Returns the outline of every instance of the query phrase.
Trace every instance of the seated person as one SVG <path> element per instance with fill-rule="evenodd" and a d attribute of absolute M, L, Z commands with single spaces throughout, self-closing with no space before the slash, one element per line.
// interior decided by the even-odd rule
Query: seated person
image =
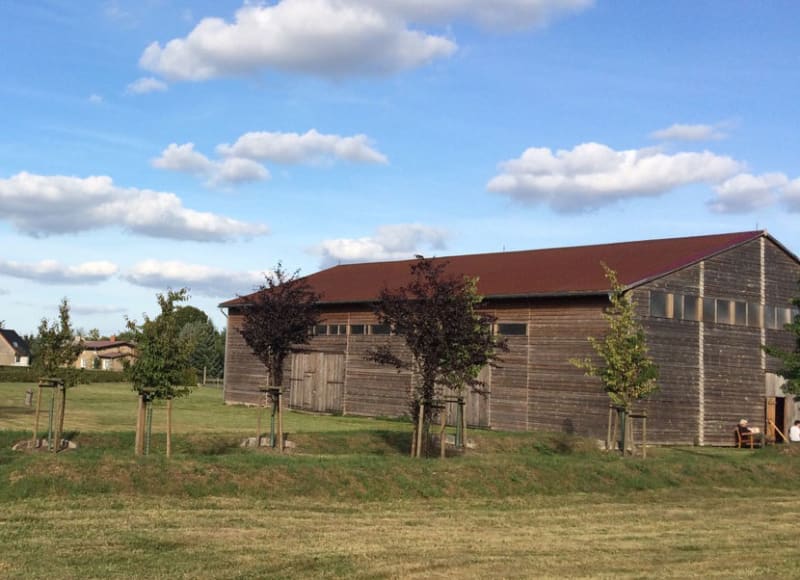
<path fill-rule="evenodd" d="M 749 427 L 747 419 L 742 418 L 737 425 L 738 436 L 742 443 L 750 442 L 751 440 L 756 443 L 760 443 L 760 429 L 757 427 Z"/>
<path fill-rule="evenodd" d="M 800 420 L 796 420 L 792 426 L 789 431 L 789 436 L 790 442 L 795 443 L 800 443 Z"/>

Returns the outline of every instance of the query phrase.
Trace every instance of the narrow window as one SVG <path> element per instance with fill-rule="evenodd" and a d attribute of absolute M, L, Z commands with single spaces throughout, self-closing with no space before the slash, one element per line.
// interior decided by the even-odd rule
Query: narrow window
<path fill-rule="evenodd" d="M 510 336 L 525 336 L 527 333 L 527 325 L 524 323 L 498 323 L 497 326 L 497 333 L 501 335 Z"/>
<path fill-rule="evenodd" d="M 782 315 L 780 321 L 780 328 L 783 328 L 786 324 L 791 324 L 792 320 L 792 308 L 783 308 L 778 310 L 780 311 L 779 315 Z"/>
<path fill-rule="evenodd" d="M 339 333 L 339 329 L 338 325 L 332 324 L 333 325 L 328 325 L 328 334 L 331 335 L 338 335 Z"/>
<path fill-rule="evenodd" d="M 673 313 L 672 317 L 676 319 L 684 319 L 684 296 L 676 293 L 673 297 Z"/>
<path fill-rule="evenodd" d="M 776 315 L 776 308 L 771 306 L 765 306 L 765 327 L 769 329 L 777 329 L 778 327 Z"/>
<path fill-rule="evenodd" d="M 364 335 L 365 333 L 365 325 L 363 324 L 352 324 L 354 325 L 350 325 L 350 334 L 353 335 Z"/>
<path fill-rule="evenodd" d="M 347 325 L 345 324 L 340 324 L 339 326 L 338 324 L 339 334 L 342 335 L 346 335 L 347 333 Z"/>
<path fill-rule="evenodd" d="M 698 303 L 699 299 L 697 297 L 689 296 L 685 296 L 683 303 L 683 319 L 695 321 L 699 320 L 699 312 Z"/>
<path fill-rule="evenodd" d="M 735 301 L 734 304 L 734 324 L 743 326 L 747 324 L 747 302 Z"/>
<path fill-rule="evenodd" d="M 650 291 L 650 315 L 653 317 L 657 317 L 664 318 L 668 317 L 668 294 L 660 292 Z"/>
<path fill-rule="evenodd" d="M 315 334 L 321 336 L 323 335 L 327 335 L 327 331 L 328 329 L 327 325 L 321 324 L 320 324 L 315 327 Z"/>
<path fill-rule="evenodd" d="M 749 327 L 761 328 L 764 324 L 764 309 L 759 303 L 747 303 L 747 323 Z"/>
<path fill-rule="evenodd" d="M 716 320 L 718 323 L 722 323 L 731 324 L 731 302 L 728 300 L 717 299 L 716 304 Z"/>
<path fill-rule="evenodd" d="M 712 298 L 702 298 L 703 303 L 703 307 L 702 320 L 705 322 L 716 322 L 716 309 L 715 300 Z"/>
<path fill-rule="evenodd" d="M 390 329 L 389 325 L 383 324 L 371 324 L 370 327 L 370 334 L 375 335 L 390 335 Z"/>

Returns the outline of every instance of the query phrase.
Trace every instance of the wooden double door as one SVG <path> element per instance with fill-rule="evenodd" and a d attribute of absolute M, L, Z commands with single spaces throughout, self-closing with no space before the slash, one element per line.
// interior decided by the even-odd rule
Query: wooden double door
<path fill-rule="evenodd" d="M 343 413 L 344 393 L 345 355 L 341 353 L 319 352 L 303 352 L 292 355 L 290 381 L 289 406 L 294 409 L 324 413 Z"/>

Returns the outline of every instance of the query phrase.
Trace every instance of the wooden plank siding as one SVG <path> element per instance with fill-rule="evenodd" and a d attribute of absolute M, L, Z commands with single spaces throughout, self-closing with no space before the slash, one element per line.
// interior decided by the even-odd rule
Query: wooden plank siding
<path fill-rule="evenodd" d="M 758 425 L 764 418 L 766 373 L 776 370 L 776 363 L 763 355 L 761 346 L 764 342 L 790 349 L 795 345 L 787 332 L 746 325 L 652 316 L 650 310 L 651 292 L 789 307 L 789 300 L 797 294 L 800 264 L 769 238 L 762 236 L 635 287 L 629 292 L 647 335 L 650 353 L 660 368 L 659 391 L 639 406 L 648 412 L 648 440 L 655 443 L 731 445 L 734 425 L 743 416 Z M 486 300 L 486 309 L 501 323 L 526 323 L 527 334 L 508 337 L 509 350 L 495 366 L 482 370 L 488 393 L 485 398 L 472 393 L 467 396 L 467 416 L 469 425 L 516 431 L 552 430 L 605 439 L 609 401 L 597 378 L 587 377 L 569 359 L 595 356 L 587 337 L 602 337 L 608 327 L 602 315 L 609 302 L 606 294 L 584 296 L 537 297 Z M 351 325 L 377 323 L 369 304 L 324 305 L 321 323 L 347 325 L 348 333 L 316 337 L 287 366 L 287 377 L 294 385 L 288 400 L 290 407 L 367 416 L 408 416 L 414 378 L 409 370 L 400 371 L 368 361 L 366 351 L 386 342 L 408 359 L 401 337 L 349 333 Z M 264 370 L 244 343 L 237 329 L 242 317 L 233 306 L 228 319 L 225 384 L 225 402 L 253 402 L 264 382 Z M 455 414 L 450 405 L 451 423 Z"/>

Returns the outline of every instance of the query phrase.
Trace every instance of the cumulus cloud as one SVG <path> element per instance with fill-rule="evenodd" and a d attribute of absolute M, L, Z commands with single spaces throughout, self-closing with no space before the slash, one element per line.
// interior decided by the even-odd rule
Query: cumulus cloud
<path fill-rule="evenodd" d="M 372 147 L 369 138 L 362 134 L 346 137 L 335 134 L 324 134 L 312 129 L 303 134 L 274 132 L 249 132 L 239 137 L 233 145 L 223 144 L 217 147 L 219 155 L 240 157 L 286 164 L 315 163 L 326 160 L 339 159 L 356 163 L 374 163 L 383 164 L 388 163 L 387 157 Z"/>
<path fill-rule="evenodd" d="M 168 287 L 176 288 L 187 287 L 194 294 L 216 297 L 229 297 L 241 292 L 249 292 L 264 281 L 264 274 L 256 272 L 236 272 L 177 261 L 162 261 L 151 259 L 137 263 L 121 277 L 134 285 L 161 289 Z"/>
<path fill-rule="evenodd" d="M 779 198 L 780 193 L 789 183 L 788 177 L 781 173 L 769 173 L 756 176 L 748 173 L 742 173 L 722 182 L 714 188 L 717 196 L 708 203 L 709 208 L 716 213 L 749 213 L 773 205 Z"/>
<path fill-rule="evenodd" d="M 118 272 L 118 267 L 113 263 L 106 261 L 97 261 L 87 262 L 73 266 L 65 266 L 53 260 L 45 260 L 33 263 L 25 263 L 13 261 L 0 260 L 0 274 L 8 276 L 46 283 L 73 284 L 95 284 L 107 280 Z"/>
<path fill-rule="evenodd" d="M 725 139 L 728 135 L 721 129 L 720 125 L 694 124 L 695 125 L 681 124 L 673 124 L 672 126 L 652 132 L 649 137 L 657 140 L 668 141 L 687 141 L 691 142 L 700 141 L 712 141 Z"/>
<path fill-rule="evenodd" d="M 269 171 L 259 162 L 268 161 L 284 164 L 324 164 L 339 160 L 357 163 L 371 163 L 384 164 L 388 163 L 387 157 L 375 149 L 366 135 L 342 136 L 335 134 L 324 134 L 312 129 L 303 134 L 275 132 L 249 132 L 239 137 L 233 145 L 223 144 L 217 146 L 216 151 L 221 159 L 215 161 L 195 150 L 193 143 L 180 144 L 172 143 L 152 163 L 156 168 L 186 173 L 206 179 L 207 184 L 213 186 L 235 184 L 264 180 L 270 177 Z"/>
<path fill-rule="evenodd" d="M 657 149 L 645 149 L 617 151 L 605 145 L 596 143 L 585 143 L 568 150 L 559 150 L 554 153 L 548 148 L 528 148 L 521 157 L 500 163 L 501 173 L 490 180 L 487 186 L 489 190 L 528 203 L 544 203 L 561 212 L 571 212 L 595 209 L 628 198 L 657 196 L 678 187 L 698 183 L 718 183 L 743 170 L 743 164 L 729 157 L 717 155 L 708 151 L 667 154 Z"/>
<path fill-rule="evenodd" d="M 12 223 L 19 231 L 35 237 L 92 230 L 112 226 L 119 226 L 133 233 L 158 238 L 219 242 L 267 234 L 269 230 L 265 225 L 245 222 L 208 212 L 202 212 L 186 208 L 175 194 L 143 189 L 116 187 L 109 176 L 92 176 L 85 178 L 66 176 L 46 176 L 21 172 L 7 179 L 0 179 L 0 217 Z"/>
<path fill-rule="evenodd" d="M 800 178 L 796 178 L 790 182 L 783 188 L 781 201 L 791 213 L 800 213 Z"/>
<path fill-rule="evenodd" d="M 358 238 L 345 238 L 325 240 L 313 250 L 322 256 L 322 268 L 341 263 L 346 263 L 398 259 L 407 259 L 426 250 L 441 250 L 445 248 L 448 235 L 444 230 L 419 224 L 398 224 L 379 227 L 373 236 Z"/>
<path fill-rule="evenodd" d="M 236 12 L 233 23 L 217 18 L 205 18 L 184 38 L 173 39 L 163 46 L 157 42 L 150 44 L 140 57 L 139 66 L 173 81 L 199 81 L 217 77 L 250 74 L 266 69 L 286 70 L 331 78 L 338 78 L 357 75 L 383 75 L 419 66 L 453 53 L 457 47 L 449 39 L 409 29 L 402 20 L 365 2 L 338 0 L 284 0 L 274 5 L 246 4 Z"/>
<path fill-rule="evenodd" d="M 162 153 L 160 157 L 152 160 L 152 165 L 157 168 L 184 173 L 205 178 L 207 185 L 214 187 L 266 180 L 270 177 L 268 170 L 261 164 L 249 159 L 232 157 L 219 161 L 213 161 L 195 150 L 193 142 L 180 145 L 172 142 Z"/>
<path fill-rule="evenodd" d="M 168 85 L 163 81 L 153 77 L 142 77 L 131 83 L 126 88 L 126 92 L 130 94 L 145 94 L 153 92 L 162 92 L 168 90 Z"/>

